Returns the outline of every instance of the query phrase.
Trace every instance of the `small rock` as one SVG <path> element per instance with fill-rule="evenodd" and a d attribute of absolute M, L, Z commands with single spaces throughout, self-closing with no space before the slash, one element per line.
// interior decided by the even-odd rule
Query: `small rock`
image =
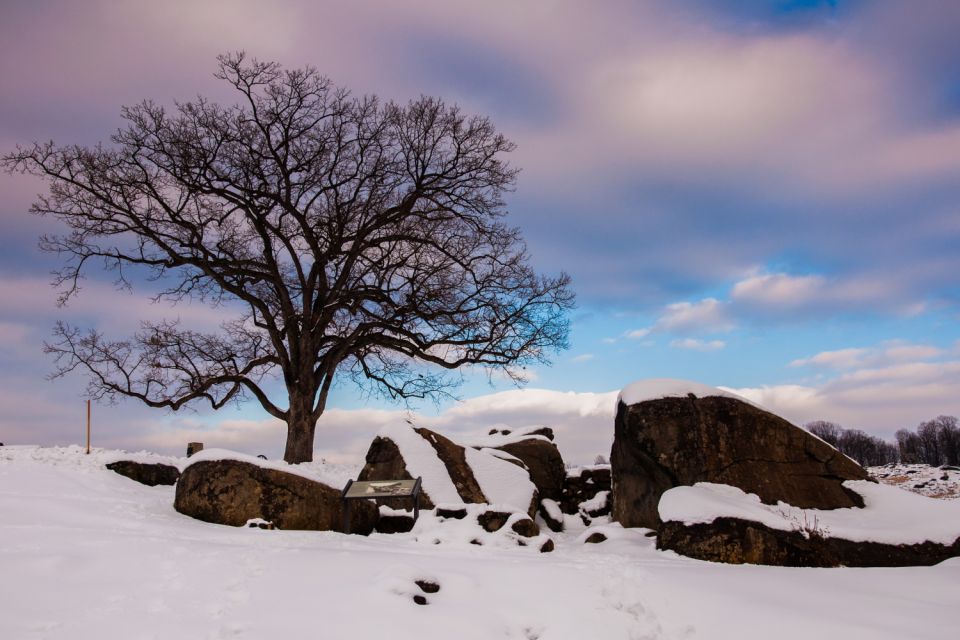
<path fill-rule="evenodd" d="M 422 580 L 416 580 L 415 583 L 423 592 L 430 594 L 436 593 L 440 590 L 440 586 L 438 583 L 427 580 L 420 579 Z"/>
<path fill-rule="evenodd" d="M 499 530 L 505 525 L 511 514 L 505 512 L 493 511 L 485 511 L 478 516 L 478 522 L 487 532 L 494 532 Z"/>
<path fill-rule="evenodd" d="M 479 546 L 483 546 L 483 543 L 479 540 L 475 538 L 470 541 L 470 545 L 471 544 Z"/>
<path fill-rule="evenodd" d="M 411 531 L 415 523 L 412 516 L 393 514 L 381 514 L 375 526 L 375 531 L 386 534 L 405 533 Z"/>
<path fill-rule="evenodd" d="M 436 516 L 443 518 L 462 519 L 466 517 L 467 513 L 466 508 L 448 508 L 438 507 L 436 510 Z"/>
<path fill-rule="evenodd" d="M 413 600 L 416 604 L 421 605 L 427 605 L 428 603 L 427 599 L 422 595 L 413 595 Z"/>
<path fill-rule="evenodd" d="M 599 532 L 594 532 L 587 537 L 584 542 L 593 544 L 605 542 L 607 538 L 603 533 Z"/>
<path fill-rule="evenodd" d="M 548 552 L 552 552 L 554 549 L 554 543 L 552 539 L 548 539 L 540 546 L 540 552 L 544 553 Z"/>
<path fill-rule="evenodd" d="M 530 518 L 524 518 L 518 520 L 512 524 L 511 529 L 518 534 L 524 537 L 530 538 L 535 537 L 540 535 L 540 530 L 538 525 Z"/>
<path fill-rule="evenodd" d="M 148 486 L 169 485 L 175 485 L 181 472 L 175 467 L 170 465 L 143 463 L 132 461 L 117 461 L 106 465 L 106 468 L 126 477 Z"/>

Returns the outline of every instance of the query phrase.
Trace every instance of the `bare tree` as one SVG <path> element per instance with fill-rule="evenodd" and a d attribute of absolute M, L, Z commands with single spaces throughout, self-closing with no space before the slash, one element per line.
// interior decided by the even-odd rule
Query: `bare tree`
<path fill-rule="evenodd" d="M 149 101 L 122 110 L 127 125 L 111 138 L 113 145 L 90 148 L 34 143 L 2 158 L 6 169 L 47 177 L 51 189 L 32 206 L 33 213 L 54 215 L 69 225 L 69 234 L 41 238 L 41 248 L 65 256 L 67 262 L 55 279 L 64 303 L 77 292 L 79 279 L 97 262 L 115 272 L 122 286 L 132 284 L 131 268 L 142 268 L 163 287 L 157 299 L 238 306 L 242 315 L 212 334 L 193 331 L 173 322 L 145 323 L 135 336 L 121 341 L 61 323 L 46 350 L 57 356 L 57 376 L 77 369 L 89 372 L 91 393 L 98 398 L 134 397 L 150 406 L 176 410 L 196 400 L 216 408 L 249 395 L 288 426 L 285 460 L 295 463 L 311 460 L 316 422 L 325 410 L 332 382 L 343 374 L 396 398 L 429 397 L 457 382 L 448 372 L 469 364 L 498 368 L 517 378 L 517 366 L 545 360 L 552 350 L 565 347 L 573 298 L 567 276 L 542 277 L 531 268 L 519 230 L 505 224 L 503 194 L 514 185 L 516 172 L 502 157 L 514 147 L 483 117 L 470 117 L 434 98 L 424 97 L 403 106 L 352 96 L 311 69 L 288 70 L 237 55 L 220 56 L 217 77 L 237 89 L 239 104 L 225 107 L 202 98 L 178 105 L 172 113 Z M 263 380 L 272 374 L 281 377 L 287 404 L 270 396 Z"/>
<path fill-rule="evenodd" d="M 837 447 L 839 439 L 843 429 L 839 424 L 827 421 L 820 420 L 810 422 L 804 425 L 806 430 L 823 440 L 832 446 Z"/>

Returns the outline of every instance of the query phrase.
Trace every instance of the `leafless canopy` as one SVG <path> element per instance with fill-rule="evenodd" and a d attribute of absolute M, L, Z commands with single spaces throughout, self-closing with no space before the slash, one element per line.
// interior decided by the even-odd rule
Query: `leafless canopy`
<path fill-rule="evenodd" d="M 272 415 L 288 423 L 287 461 L 311 460 L 314 429 L 338 372 L 372 384 L 394 397 L 422 397 L 441 391 L 450 381 L 443 371 L 476 364 L 514 372 L 517 365 L 541 360 L 566 343 L 572 297 L 567 276 L 544 278 L 531 269 L 519 231 L 505 224 L 503 194 L 512 187 L 517 173 L 502 157 L 514 147 L 483 117 L 469 117 L 438 99 L 425 97 L 403 106 L 348 94 L 311 69 L 287 70 L 238 55 L 221 56 L 217 76 L 239 91 L 239 104 L 227 107 L 199 98 L 169 111 L 149 101 L 123 110 L 126 126 L 112 137 L 113 144 L 91 148 L 35 144 L 4 157 L 6 169 L 47 177 L 51 190 L 32 207 L 35 213 L 55 215 L 69 226 L 69 234 L 41 238 L 42 247 L 67 258 L 56 279 L 66 302 L 77 290 L 78 278 L 93 265 L 104 265 L 126 283 L 131 268 L 145 268 L 164 287 L 160 299 L 200 301 L 242 308 L 242 316 L 213 333 L 193 332 L 173 322 L 148 323 L 132 338 L 117 341 L 61 323 L 48 350 L 57 355 L 57 375 L 80 368 L 91 375 L 91 391 L 98 397 L 132 396 L 151 406 L 176 409 L 198 399 L 215 408 L 250 394 Z M 280 374 L 288 396 L 286 409 L 269 397 L 262 380 L 268 374 Z"/>

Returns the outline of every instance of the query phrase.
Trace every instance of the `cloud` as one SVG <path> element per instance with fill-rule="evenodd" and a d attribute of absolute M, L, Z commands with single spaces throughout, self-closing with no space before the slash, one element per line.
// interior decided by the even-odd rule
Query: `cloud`
<path fill-rule="evenodd" d="M 203 331 L 215 331 L 224 321 L 234 317 L 236 311 L 229 306 L 213 307 L 204 304 L 153 302 L 146 287 L 135 287 L 134 292 L 119 289 L 107 282 L 89 279 L 81 281 L 81 290 L 63 307 L 58 307 L 56 303 L 59 292 L 51 286 L 48 279 L 0 272 L 0 299 L 10 301 L 0 312 L 0 320 L 9 319 L 24 323 L 42 320 L 52 324 L 54 318 L 70 318 L 72 322 L 85 322 L 109 332 L 129 333 L 138 330 L 141 321 L 157 321 L 161 319 L 180 319 L 186 327 Z"/>
<path fill-rule="evenodd" d="M 695 302 L 679 302 L 668 305 L 654 326 L 654 330 L 659 332 L 682 333 L 704 333 L 723 332 L 732 330 L 736 324 L 729 318 L 725 304 L 714 298 L 708 298 Z"/>
<path fill-rule="evenodd" d="M 581 354 L 570 359 L 571 363 L 581 363 L 589 361 L 594 359 L 596 355 L 589 353 L 584 353 L 586 354 Z"/>
<path fill-rule="evenodd" d="M 652 329 L 650 328 L 643 328 L 639 329 L 633 330 L 627 332 L 624 336 L 630 339 L 642 339 L 646 337 L 651 333 Z"/>
<path fill-rule="evenodd" d="M 942 414 L 960 415 L 960 400 L 955 392 L 960 384 L 960 361 L 936 363 L 912 363 L 854 371 L 819 385 L 776 385 L 730 389 L 746 398 L 798 424 L 820 419 L 836 422 L 848 428 L 858 428 L 888 439 L 900 428 L 914 429 L 920 422 Z"/>
<path fill-rule="evenodd" d="M 870 351 L 862 348 L 849 348 L 838 350 L 821 352 L 808 358 L 794 360 L 788 365 L 792 367 L 815 366 L 821 366 L 836 369 L 846 369 L 855 367 L 860 365 L 864 356 Z"/>
<path fill-rule="evenodd" d="M 795 367 L 812 367 L 836 370 L 847 370 L 866 367 L 875 367 L 896 362 L 903 362 L 932 359 L 944 354 L 943 350 L 932 345 L 914 344 L 897 340 L 892 340 L 875 347 L 865 348 L 850 348 L 820 352 L 813 356 L 792 361 L 788 366 Z"/>
<path fill-rule="evenodd" d="M 723 349 L 726 345 L 725 341 L 717 340 L 707 341 L 689 338 L 670 341 L 670 346 L 676 348 L 706 352 L 711 351 L 715 351 Z"/>

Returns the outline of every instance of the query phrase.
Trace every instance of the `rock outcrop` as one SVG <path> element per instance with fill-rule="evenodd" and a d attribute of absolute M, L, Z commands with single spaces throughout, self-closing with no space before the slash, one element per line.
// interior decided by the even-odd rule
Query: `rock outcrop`
<path fill-rule="evenodd" d="M 611 469 L 609 465 L 594 465 L 575 470 L 565 477 L 562 498 L 560 502 L 561 509 L 565 514 L 585 516 L 589 519 L 610 514 L 609 496 L 611 489 Z M 598 496 L 604 499 L 598 501 Z"/>
<path fill-rule="evenodd" d="M 683 555 L 703 560 L 735 564 L 743 563 L 799 567 L 874 567 L 929 566 L 960 555 L 960 537 L 951 545 L 929 542 L 914 544 L 893 544 L 865 541 L 855 541 L 796 531 L 786 531 L 769 527 L 757 522 L 724 516 L 709 523 L 686 524 L 674 521 L 662 523 L 657 534 L 657 548 L 674 551 Z"/>
<path fill-rule="evenodd" d="M 105 465 L 107 469 L 148 486 L 169 485 L 175 485 L 181 473 L 175 466 L 156 463 L 144 463 L 124 460 L 111 463 Z"/>
<path fill-rule="evenodd" d="M 728 484 L 758 495 L 764 503 L 774 504 L 781 501 L 803 508 L 829 509 L 862 506 L 860 496 L 842 486 L 842 481 L 867 479 L 867 471 L 826 443 L 775 415 L 716 390 L 716 396 L 696 385 L 702 396 L 663 397 L 618 404 L 611 460 L 612 474 L 612 517 L 624 526 L 657 528 L 660 523 L 657 506 L 663 492 L 673 487 L 704 482 Z"/>
<path fill-rule="evenodd" d="M 220 459 L 194 462 L 184 469 L 177 484 L 174 507 L 178 512 L 208 522 L 233 526 L 244 526 L 250 519 L 259 518 L 270 522 L 280 529 L 319 530 L 343 531 L 343 505 L 341 491 L 302 476 L 240 460 Z M 351 500 L 351 533 L 369 534 L 374 528 L 378 513 L 373 502 L 365 500 Z"/>
<path fill-rule="evenodd" d="M 538 496 L 536 487 L 523 467 L 486 452 L 464 447 L 431 430 L 403 425 L 385 429 L 375 438 L 367 452 L 365 464 L 357 479 L 362 481 L 422 478 L 421 507 L 430 510 L 439 504 L 510 504 L 524 509 L 532 516 L 536 511 Z M 410 501 L 399 499 L 378 499 L 379 504 L 395 509 L 410 509 Z M 483 487 L 484 478 L 496 476 L 498 480 Z M 504 482 L 504 478 L 514 479 Z"/>

